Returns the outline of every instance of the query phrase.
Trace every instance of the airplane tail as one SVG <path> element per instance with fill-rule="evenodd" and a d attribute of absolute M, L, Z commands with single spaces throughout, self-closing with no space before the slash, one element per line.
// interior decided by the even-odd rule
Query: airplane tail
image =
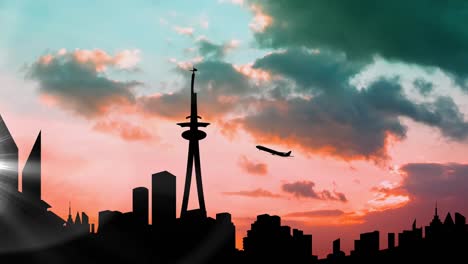
<path fill-rule="evenodd" d="M 292 151 L 290 151 L 286 153 L 288 157 L 289 155 L 290 157 L 291 152 Z"/>

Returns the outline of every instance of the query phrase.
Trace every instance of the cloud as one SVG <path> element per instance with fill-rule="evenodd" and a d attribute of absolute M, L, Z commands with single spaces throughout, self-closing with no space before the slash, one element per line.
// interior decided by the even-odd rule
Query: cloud
<path fill-rule="evenodd" d="M 113 106 L 133 104 L 135 100 L 133 89 L 143 83 L 136 81 L 119 81 L 108 78 L 105 74 L 106 69 L 110 68 L 119 69 L 133 69 L 138 61 L 139 51 L 126 50 L 118 53 L 112 56 L 101 50 L 76 50 L 72 52 L 68 52 L 62 49 L 56 54 L 48 54 L 41 57 L 35 62 L 27 68 L 26 78 L 37 81 L 39 85 L 40 93 L 53 100 L 59 106 L 76 114 L 87 117 L 92 117 L 102 115 L 108 112 Z"/>
<path fill-rule="evenodd" d="M 468 187 L 468 164 L 450 163 L 409 163 L 400 167 L 401 182 L 395 182 L 383 181 L 377 186 L 371 189 L 374 197 L 368 201 L 366 210 L 364 212 L 366 221 L 374 222 L 385 221 L 396 222 L 408 221 L 414 217 L 429 216 L 432 211 L 436 200 L 444 211 L 460 210 L 466 208 L 466 190 Z"/>
<path fill-rule="evenodd" d="M 117 135 L 123 139 L 127 141 L 151 141 L 155 139 L 155 136 L 149 131 L 143 127 L 131 124 L 131 123 L 121 120 L 101 120 L 96 122 L 93 128 L 97 131 Z"/>
<path fill-rule="evenodd" d="M 186 35 L 192 37 L 194 32 L 194 29 L 191 27 L 186 27 L 174 26 L 173 28 L 178 34 L 182 35 Z"/>
<path fill-rule="evenodd" d="M 169 61 L 170 62 L 176 65 L 179 69 L 188 70 L 192 69 L 196 63 L 197 64 L 203 62 L 204 58 L 202 56 L 198 56 L 191 59 L 183 61 L 178 61 L 178 60 L 174 58 L 170 58 Z"/>
<path fill-rule="evenodd" d="M 236 5 L 242 5 L 244 4 L 244 0 L 218 0 L 219 3 L 230 3 Z"/>
<path fill-rule="evenodd" d="M 383 181 L 377 186 L 371 188 L 371 193 L 373 194 L 373 198 L 367 202 L 367 213 L 378 211 L 385 211 L 390 209 L 394 209 L 402 207 L 408 204 L 411 200 L 407 193 L 404 192 L 399 189 L 401 184 L 402 183 L 391 182 L 387 181 Z"/>
<path fill-rule="evenodd" d="M 198 50 L 201 55 L 208 58 L 209 59 L 219 60 L 225 57 L 226 54 L 234 49 L 236 49 L 240 44 L 241 43 L 237 40 L 233 40 L 226 42 L 222 44 L 216 44 L 212 42 L 205 38 L 200 38 L 196 43 L 197 47 L 198 45 Z"/>
<path fill-rule="evenodd" d="M 200 62 L 197 66 L 198 72 L 196 78 L 195 90 L 198 94 L 199 115 L 207 119 L 219 117 L 237 110 L 242 111 L 244 103 L 250 96 L 258 91 L 249 81 L 247 77 L 238 72 L 231 64 L 219 61 L 210 61 Z M 143 96 L 138 99 L 139 108 L 143 110 L 146 114 L 159 116 L 171 119 L 180 118 L 187 115 L 190 97 L 190 75 L 183 71 L 184 77 L 184 84 L 183 88 L 171 94 L 165 94 L 149 96 Z"/>
<path fill-rule="evenodd" d="M 332 200 L 336 201 L 347 202 L 347 199 L 344 194 L 335 191 L 331 192 L 327 190 L 319 191 L 320 192 L 314 191 L 315 183 L 311 181 L 299 181 L 291 183 L 286 183 L 282 185 L 282 190 L 285 192 L 290 193 L 299 198 L 309 198 L 323 200 Z"/>
<path fill-rule="evenodd" d="M 267 164 L 259 162 L 259 163 L 248 160 L 246 156 L 242 155 L 239 160 L 239 164 L 242 169 L 250 174 L 259 175 L 266 175 L 268 171 L 268 167 Z"/>
<path fill-rule="evenodd" d="M 209 21 L 207 17 L 203 16 L 202 18 L 201 16 L 199 23 L 202 28 L 207 29 L 209 26 Z"/>
<path fill-rule="evenodd" d="M 371 0 L 360 1 L 358 5 L 352 2 L 344 2 L 337 0 L 300 0 L 292 4 L 286 0 L 275 1 L 249 0 L 250 4 L 261 7 L 262 13 L 271 18 L 263 30 L 257 30 L 255 36 L 258 43 L 263 47 L 274 48 L 306 47 L 332 50 L 343 52 L 354 61 L 370 61 L 375 55 L 379 55 L 389 60 L 396 60 L 418 65 L 439 67 L 462 78 L 466 78 L 468 73 L 468 53 L 465 48 L 468 44 L 468 30 L 465 26 L 466 16 L 461 10 L 468 8 L 468 3 L 463 0 L 444 2 L 418 0 L 409 2 L 404 0 L 390 1 L 377 5 Z"/>
<path fill-rule="evenodd" d="M 466 195 L 466 191 L 468 187 L 468 164 L 450 163 L 443 164 L 439 163 L 411 163 L 402 166 L 400 170 L 406 174 L 403 180 L 400 188 L 406 191 L 412 196 L 419 199 L 432 201 L 437 200 L 451 200 L 458 201 L 460 204 L 464 202 Z"/>
<path fill-rule="evenodd" d="M 270 191 L 259 188 L 258 189 L 245 191 L 229 192 L 223 192 L 223 194 L 228 195 L 242 196 L 258 198 L 263 197 L 275 198 L 279 198 L 282 196 L 281 195 L 270 192 Z"/>
<path fill-rule="evenodd" d="M 264 32 L 266 28 L 270 26 L 273 22 L 273 18 L 265 13 L 260 5 L 250 5 L 250 9 L 254 15 L 252 22 L 249 25 L 250 29 L 255 32 L 259 33 Z"/>
<path fill-rule="evenodd" d="M 426 96 L 430 94 L 433 90 L 433 84 L 422 79 L 416 79 L 413 83 L 413 84 L 422 95 Z"/>
<path fill-rule="evenodd" d="M 449 139 L 461 141 L 468 139 L 468 123 L 464 121 L 464 116 L 451 98 L 441 96 L 422 103 L 416 103 L 408 99 L 398 79 L 379 79 L 361 90 L 349 83 L 349 79 L 362 69 L 363 64 L 349 61 L 345 55 L 326 51 L 315 52 L 305 49 L 292 49 L 270 54 L 254 62 L 253 68 L 264 70 L 274 75 L 284 77 L 278 89 L 269 89 L 273 100 L 263 98 L 258 101 L 253 112 L 239 120 L 245 130 L 262 142 L 273 142 L 294 146 L 307 152 L 333 156 L 346 160 L 361 159 L 372 160 L 379 163 L 388 159 L 387 150 L 388 144 L 406 138 L 407 129 L 400 117 L 406 117 L 416 121 L 439 129 L 442 134 Z"/>
<path fill-rule="evenodd" d="M 342 210 L 335 209 L 333 210 L 318 210 L 299 212 L 295 212 L 284 215 L 286 217 L 304 217 L 308 218 L 323 217 L 330 217 L 341 216 L 345 214 Z"/>

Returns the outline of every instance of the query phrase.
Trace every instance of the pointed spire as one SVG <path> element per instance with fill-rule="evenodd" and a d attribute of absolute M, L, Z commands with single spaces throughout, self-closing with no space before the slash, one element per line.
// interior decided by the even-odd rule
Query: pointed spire
<path fill-rule="evenodd" d="M 444 221 L 444 225 L 449 226 L 453 226 L 455 224 L 453 220 L 453 218 L 452 218 L 450 213 L 447 213 L 446 217 Z"/>
<path fill-rule="evenodd" d="M 435 203 L 435 217 L 438 217 L 438 211 L 437 204 L 437 200 Z"/>
<path fill-rule="evenodd" d="M 415 230 L 416 230 L 416 218 L 415 218 L 412 225 L 412 229 Z"/>
<path fill-rule="evenodd" d="M 78 211 L 75 218 L 75 224 L 81 224 L 81 219 Z"/>
<path fill-rule="evenodd" d="M 69 200 L 69 213 L 67 221 L 67 224 L 68 226 L 73 225 L 73 221 L 71 213 L 71 203 Z"/>

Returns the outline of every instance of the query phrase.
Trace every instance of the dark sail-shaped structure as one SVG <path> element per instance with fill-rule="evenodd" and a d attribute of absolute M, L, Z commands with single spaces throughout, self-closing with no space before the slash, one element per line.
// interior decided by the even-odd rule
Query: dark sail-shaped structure
<path fill-rule="evenodd" d="M 40 132 L 35 142 L 28 158 L 24 167 L 22 174 L 22 190 L 23 194 L 27 196 L 30 199 L 41 201 L 41 132 Z"/>
<path fill-rule="evenodd" d="M 1 115 L 0 116 L 0 199 L 6 195 L 10 195 L 15 194 L 18 190 L 18 148 L 14 140 Z"/>

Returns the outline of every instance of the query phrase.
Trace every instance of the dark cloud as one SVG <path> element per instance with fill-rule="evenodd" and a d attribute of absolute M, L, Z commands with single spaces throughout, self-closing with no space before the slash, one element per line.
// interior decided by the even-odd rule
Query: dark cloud
<path fill-rule="evenodd" d="M 242 169 L 247 172 L 251 174 L 258 175 L 266 175 L 268 171 L 268 167 L 267 164 L 259 162 L 250 161 L 246 156 L 241 156 L 239 160 L 239 164 Z"/>
<path fill-rule="evenodd" d="M 196 43 L 198 50 L 199 54 L 209 60 L 220 60 L 224 58 L 228 52 L 238 47 L 239 43 L 238 41 L 234 40 L 229 41 L 221 44 L 217 44 L 205 38 L 200 38 Z"/>
<path fill-rule="evenodd" d="M 242 196 L 258 198 L 261 197 L 278 198 L 282 197 L 281 195 L 273 193 L 267 190 L 261 189 L 263 188 L 257 188 L 259 189 L 242 191 L 232 192 L 223 192 L 223 194 L 228 195 Z"/>
<path fill-rule="evenodd" d="M 285 217 L 305 217 L 309 218 L 320 217 L 328 217 L 341 216 L 345 214 L 342 210 L 334 209 L 336 210 L 316 210 L 312 211 L 296 212 L 286 214 Z"/>
<path fill-rule="evenodd" d="M 313 51 L 302 48 L 300 49 L 289 49 L 283 52 L 273 53 L 255 61 L 253 67 L 267 70 L 275 74 L 279 74 L 294 81 L 299 89 L 308 91 L 314 93 L 333 93 L 341 90 L 343 86 L 346 86 L 349 78 L 360 72 L 364 65 L 360 63 L 356 63 L 349 61 L 344 53 L 333 53 L 329 51 Z"/>
<path fill-rule="evenodd" d="M 413 84 L 418 90 L 422 95 L 426 96 L 430 94 L 433 90 L 433 84 L 430 82 L 426 81 L 422 79 L 416 79 L 413 83 Z"/>
<path fill-rule="evenodd" d="M 439 67 L 462 78 L 468 77 L 468 52 L 465 47 L 468 46 L 468 30 L 466 26 L 466 12 L 468 4 L 465 0 L 442 1 L 426 1 L 422 0 L 408 1 L 401 0 L 387 1 L 377 4 L 372 0 L 361 1 L 357 4 L 351 1 L 345 2 L 337 0 L 301 0 L 292 2 L 285 0 L 274 1 L 256 0 L 248 0 L 254 4 L 260 6 L 264 13 L 272 17 L 272 24 L 262 32 L 257 32 L 255 36 L 259 44 L 264 47 L 283 48 L 297 47 L 324 48 L 344 52 L 353 60 L 370 61 L 374 55 L 379 55 L 389 60 L 395 60 L 422 65 Z"/>
<path fill-rule="evenodd" d="M 315 183 L 310 181 L 298 181 L 291 183 L 286 183 L 282 185 L 282 190 L 288 193 L 290 193 L 299 198 L 309 198 L 323 200 L 334 200 L 343 202 L 347 202 L 347 199 L 343 193 L 335 192 L 331 192 L 327 190 L 319 191 L 314 190 Z"/>
<path fill-rule="evenodd" d="M 449 164 L 431 163 L 410 163 L 401 167 L 401 169 L 406 175 L 402 183 L 401 188 L 407 191 L 411 196 L 425 200 L 429 199 L 431 203 L 435 200 L 453 199 L 458 200 L 459 204 L 465 203 L 466 191 L 468 188 L 468 164 L 448 163 Z"/>
<path fill-rule="evenodd" d="M 273 96 L 276 100 L 258 104 L 257 112 L 245 117 L 241 122 L 246 130 L 262 141 L 275 141 L 296 146 L 308 152 L 319 153 L 347 159 L 370 159 L 378 162 L 387 159 L 386 145 L 390 136 L 400 140 L 405 138 L 407 129 L 399 118 L 406 117 L 430 126 L 438 128 L 444 136 L 456 140 L 465 140 L 468 136 L 468 124 L 455 103 L 449 97 L 438 97 L 434 102 L 416 103 L 407 98 L 398 79 L 381 79 L 362 89 L 358 89 L 348 83 L 349 78 L 361 69 L 361 65 L 347 62 L 346 57 L 329 52 L 313 53 L 303 49 L 297 49 L 269 55 L 257 61 L 255 66 L 282 76 L 296 83 L 294 92 L 306 95 L 289 98 L 281 98 Z"/>
<path fill-rule="evenodd" d="M 99 71 L 100 67 L 106 66 L 111 67 L 116 66 L 114 62 L 105 62 L 89 60 L 82 62 L 76 54 L 68 53 L 55 56 L 49 55 L 42 57 L 27 68 L 26 78 L 38 81 L 41 93 L 53 98 L 61 107 L 83 116 L 90 117 L 106 113 L 113 105 L 133 103 L 135 99 L 133 88 L 142 84 L 137 81 L 119 81 L 108 78 L 103 72 Z"/>
<path fill-rule="evenodd" d="M 198 72 L 196 78 L 195 91 L 199 94 L 198 98 L 199 112 L 202 117 L 207 118 L 218 116 L 234 111 L 241 106 L 240 102 L 251 95 L 257 93 L 257 89 L 252 85 L 246 77 L 237 71 L 231 64 L 219 61 L 212 60 L 202 62 L 197 65 Z M 161 116 L 169 118 L 179 118 L 188 114 L 188 108 L 190 101 L 190 75 L 184 70 L 179 71 L 186 79 L 184 88 L 171 94 L 165 94 L 158 96 L 146 96 L 138 98 L 138 103 L 143 110 L 147 113 Z"/>
<path fill-rule="evenodd" d="M 224 57 L 226 51 L 224 46 L 222 45 L 216 44 L 209 41 L 205 39 L 200 39 L 197 43 L 199 53 L 204 56 L 210 58 L 216 59 L 220 59 Z"/>

